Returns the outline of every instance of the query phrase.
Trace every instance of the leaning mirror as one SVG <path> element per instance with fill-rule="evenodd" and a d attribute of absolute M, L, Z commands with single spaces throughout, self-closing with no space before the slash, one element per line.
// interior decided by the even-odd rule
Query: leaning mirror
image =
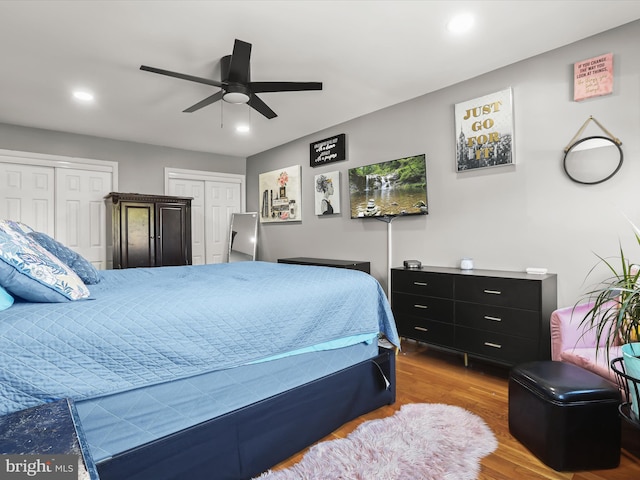
<path fill-rule="evenodd" d="M 570 179 L 578 183 L 590 185 L 601 183 L 611 178 L 620 170 L 623 160 L 623 153 L 620 145 L 610 138 L 601 136 L 593 136 L 578 140 L 567 149 L 564 158 L 563 165 L 565 172 Z"/>
<path fill-rule="evenodd" d="M 228 262 L 255 261 L 257 245 L 257 231 L 258 217 L 256 212 L 250 212 L 246 213 L 232 213 L 229 234 L 229 241 Z"/>

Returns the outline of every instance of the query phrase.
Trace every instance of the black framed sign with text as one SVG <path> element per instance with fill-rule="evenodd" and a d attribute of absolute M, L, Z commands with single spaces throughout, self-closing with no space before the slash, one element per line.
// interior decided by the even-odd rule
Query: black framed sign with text
<path fill-rule="evenodd" d="M 315 167 L 339 161 L 346 160 L 346 134 L 338 134 L 338 135 L 319 141 L 310 144 L 310 166 Z"/>

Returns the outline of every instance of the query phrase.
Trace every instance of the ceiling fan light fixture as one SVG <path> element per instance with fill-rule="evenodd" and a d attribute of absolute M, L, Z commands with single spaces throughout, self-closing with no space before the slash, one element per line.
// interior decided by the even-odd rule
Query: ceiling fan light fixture
<path fill-rule="evenodd" d="M 226 92 L 223 96 L 223 100 L 228 103 L 237 104 L 244 104 L 248 102 L 250 98 L 246 93 L 240 92 Z"/>

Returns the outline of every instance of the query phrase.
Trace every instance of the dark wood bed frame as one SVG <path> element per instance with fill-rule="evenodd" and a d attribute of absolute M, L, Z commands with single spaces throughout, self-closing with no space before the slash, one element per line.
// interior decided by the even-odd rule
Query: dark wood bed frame
<path fill-rule="evenodd" d="M 393 350 L 381 349 L 378 356 L 322 378 L 144 445 L 140 446 L 98 463 L 97 468 L 101 480 L 175 480 L 179 479 L 234 480 L 249 479 L 258 475 L 329 434 L 345 423 L 375 409 L 395 402 L 395 354 Z"/>

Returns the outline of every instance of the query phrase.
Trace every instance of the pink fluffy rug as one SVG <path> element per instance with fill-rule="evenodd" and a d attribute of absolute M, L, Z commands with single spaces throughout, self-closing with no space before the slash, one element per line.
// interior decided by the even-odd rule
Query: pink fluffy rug
<path fill-rule="evenodd" d="M 459 407 L 440 404 L 407 404 L 391 417 L 364 422 L 346 438 L 323 442 L 311 448 L 299 463 L 285 470 L 267 472 L 256 478 L 263 480 L 327 480 L 331 479 L 352 480 L 475 480 L 480 470 L 480 459 L 497 449 L 497 442 L 492 432 L 481 418 Z"/>

